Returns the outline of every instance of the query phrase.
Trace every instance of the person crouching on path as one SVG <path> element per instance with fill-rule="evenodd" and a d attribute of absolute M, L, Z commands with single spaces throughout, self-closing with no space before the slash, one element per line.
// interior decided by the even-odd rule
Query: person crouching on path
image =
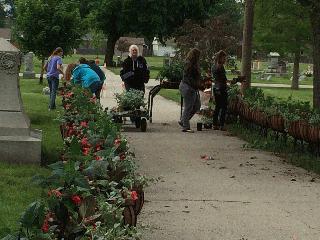
<path fill-rule="evenodd" d="M 140 56 L 139 55 L 139 50 L 137 46 L 135 45 L 131 45 L 129 49 L 129 55 L 124 61 L 122 65 L 122 69 L 120 73 L 121 78 L 124 83 L 125 87 L 125 88 L 128 92 L 130 89 L 134 89 L 139 90 L 145 92 L 145 83 L 148 83 L 150 75 L 150 71 L 149 71 L 147 63 L 144 57 Z"/>
<path fill-rule="evenodd" d="M 199 93 L 200 84 L 201 80 L 200 63 L 199 64 L 200 58 L 200 49 L 194 48 L 188 52 L 185 63 L 184 69 L 183 78 L 179 86 L 179 89 L 184 101 L 184 108 L 181 119 L 180 118 L 179 125 L 183 127 L 182 132 L 193 132 L 190 127 L 190 121 L 193 116 L 200 110 L 201 105 Z"/>
<path fill-rule="evenodd" d="M 78 64 L 80 65 L 73 64 L 69 64 L 66 71 L 66 81 L 70 81 L 72 77 L 72 82 L 76 84 L 81 84 L 83 88 L 89 88 L 91 92 L 95 94 L 95 95 L 98 100 L 100 99 L 100 95 L 103 83 L 100 80 L 100 78 L 96 72 L 91 69 L 89 65 L 85 64 Z"/>
<path fill-rule="evenodd" d="M 62 61 L 63 50 L 61 47 L 57 47 L 53 52 L 48 61 L 44 67 L 44 69 L 47 73 L 47 77 L 48 85 L 50 90 L 49 101 L 49 111 L 54 109 L 56 108 L 56 104 L 55 103 L 57 91 L 59 84 L 59 76 L 60 74 L 64 74 L 63 70 Z"/>
<path fill-rule="evenodd" d="M 99 77 L 101 82 L 103 83 L 106 79 L 106 77 L 104 73 L 101 69 L 95 62 L 94 60 L 87 60 L 86 58 L 82 57 L 79 59 L 79 63 L 81 64 L 85 64 L 89 65 L 92 70 L 96 72 L 96 73 Z"/>
<path fill-rule="evenodd" d="M 216 130 L 221 129 L 219 130 L 225 131 L 226 129 L 224 125 L 225 123 L 225 118 L 227 110 L 228 102 L 228 94 L 227 92 L 228 88 L 227 84 L 229 81 L 227 80 L 226 73 L 224 66 L 226 59 L 227 55 L 225 51 L 220 50 L 216 55 L 215 58 L 215 62 L 212 68 L 212 75 L 214 82 L 213 92 L 215 99 L 216 106 L 214 111 L 213 118 L 213 128 Z"/>

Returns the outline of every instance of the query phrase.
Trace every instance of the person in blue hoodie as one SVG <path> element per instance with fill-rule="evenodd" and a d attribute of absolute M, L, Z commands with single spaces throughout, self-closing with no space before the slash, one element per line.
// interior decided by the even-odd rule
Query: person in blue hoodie
<path fill-rule="evenodd" d="M 72 82 L 76 84 L 81 84 L 83 88 L 88 88 L 93 93 L 94 93 L 97 99 L 100 99 L 100 95 L 103 84 L 100 79 L 99 75 L 93 70 L 91 69 L 89 65 L 85 64 L 81 64 L 77 65 L 75 64 L 71 64 L 67 67 L 66 74 L 66 80 L 71 80 L 72 77 Z"/>

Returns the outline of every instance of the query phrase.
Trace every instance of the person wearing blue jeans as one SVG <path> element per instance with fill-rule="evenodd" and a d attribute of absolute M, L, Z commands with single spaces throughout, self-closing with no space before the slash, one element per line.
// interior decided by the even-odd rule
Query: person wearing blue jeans
<path fill-rule="evenodd" d="M 55 99 L 56 101 L 56 94 L 59 84 L 59 75 L 61 74 L 63 75 L 62 59 L 63 51 L 61 47 L 57 47 L 53 52 L 44 68 L 47 73 L 48 86 L 49 86 L 50 91 L 49 106 L 49 110 L 52 110 L 56 108 Z"/>
<path fill-rule="evenodd" d="M 56 107 L 55 101 L 56 97 L 56 93 L 59 85 L 59 78 L 57 78 L 53 76 L 47 78 L 48 82 L 49 90 L 50 88 L 50 93 L 49 98 L 50 96 L 49 105 L 49 110 L 55 109 Z"/>

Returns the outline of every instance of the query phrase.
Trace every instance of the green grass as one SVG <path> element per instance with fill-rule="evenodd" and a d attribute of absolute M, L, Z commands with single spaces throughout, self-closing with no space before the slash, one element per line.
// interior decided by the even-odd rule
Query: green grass
<path fill-rule="evenodd" d="M 274 96 L 278 98 L 285 99 L 287 99 L 290 95 L 294 99 L 302 101 L 309 101 L 312 105 L 312 98 L 313 94 L 312 89 L 307 89 L 293 90 L 289 88 L 262 88 L 266 95 Z M 179 90 L 175 89 L 174 90 L 170 89 L 161 89 L 160 93 L 159 94 L 164 97 L 166 98 L 174 101 L 180 103 L 180 94 Z"/>
<path fill-rule="evenodd" d="M 272 96 L 274 96 L 282 99 L 286 99 L 290 96 L 292 96 L 293 99 L 303 101 L 309 101 L 312 105 L 313 91 L 312 89 L 305 89 L 293 90 L 289 88 L 262 88 L 265 94 Z"/>
<path fill-rule="evenodd" d="M 38 174 L 48 174 L 48 170 L 37 165 L 29 165 L 9 164 L 1 162 L 0 165 L 0 233 L 0 239 L 10 233 L 18 230 L 19 226 L 18 222 L 19 218 L 28 205 L 41 196 L 45 190 L 33 185 L 31 182 L 32 177 Z"/>
<path fill-rule="evenodd" d="M 179 90 L 175 89 L 161 89 L 159 93 L 159 95 L 160 95 L 165 98 L 176 102 L 179 103 L 181 102 L 181 96 Z"/>
<path fill-rule="evenodd" d="M 60 135 L 59 128 L 59 123 L 55 120 L 58 116 L 59 112 L 62 111 L 61 103 L 61 99 L 59 96 L 56 100 L 57 109 L 54 111 L 48 111 L 48 103 L 49 99 L 48 95 L 42 95 L 42 88 L 46 85 L 39 85 L 37 80 L 21 80 L 20 86 L 25 110 L 27 114 L 31 121 L 31 127 L 35 129 L 39 129 L 43 131 L 42 148 L 43 155 L 42 158 L 44 164 L 55 162 L 59 157 L 59 153 L 63 145 L 62 139 Z"/>
<path fill-rule="evenodd" d="M 0 239 L 9 233 L 18 229 L 18 223 L 19 217 L 27 206 L 42 195 L 43 190 L 36 186 L 33 186 L 30 181 L 32 177 L 38 174 L 48 174 L 48 170 L 39 165 L 21 164 L 11 164 L 0 162 Z M 42 89 L 45 85 L 39 85 L 37 80 L 21 80 L 20 84 L 23 102 L 25 110 L 31 121 L 31 128 L 41 129 L 43 131 L 42 148 L 42 163 L 45 164 L 55 162 L 58 160 L 60 151 L 63 145 L 59 130 L 59 123 L 53 120 L 58 117 L 58 111 L 62 110 L 60 97 L 57 101 L 58 110 L 49 112 L 48 109 L 48 96 L 42 95 Z"/>

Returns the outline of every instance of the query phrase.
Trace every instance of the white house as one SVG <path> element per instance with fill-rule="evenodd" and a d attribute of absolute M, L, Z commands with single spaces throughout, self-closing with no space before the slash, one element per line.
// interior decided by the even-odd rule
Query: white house
<path fill-rule="evenodd" d="M 165 45 L 160 42 L 158 38 L 155 37 L 152 43 L 153 47 L 153 55 L 156 56 L 169 56 L 175 53 L 176 51 L 176 44 L 173 39 L 171 40 L 166 41 Z"/>

